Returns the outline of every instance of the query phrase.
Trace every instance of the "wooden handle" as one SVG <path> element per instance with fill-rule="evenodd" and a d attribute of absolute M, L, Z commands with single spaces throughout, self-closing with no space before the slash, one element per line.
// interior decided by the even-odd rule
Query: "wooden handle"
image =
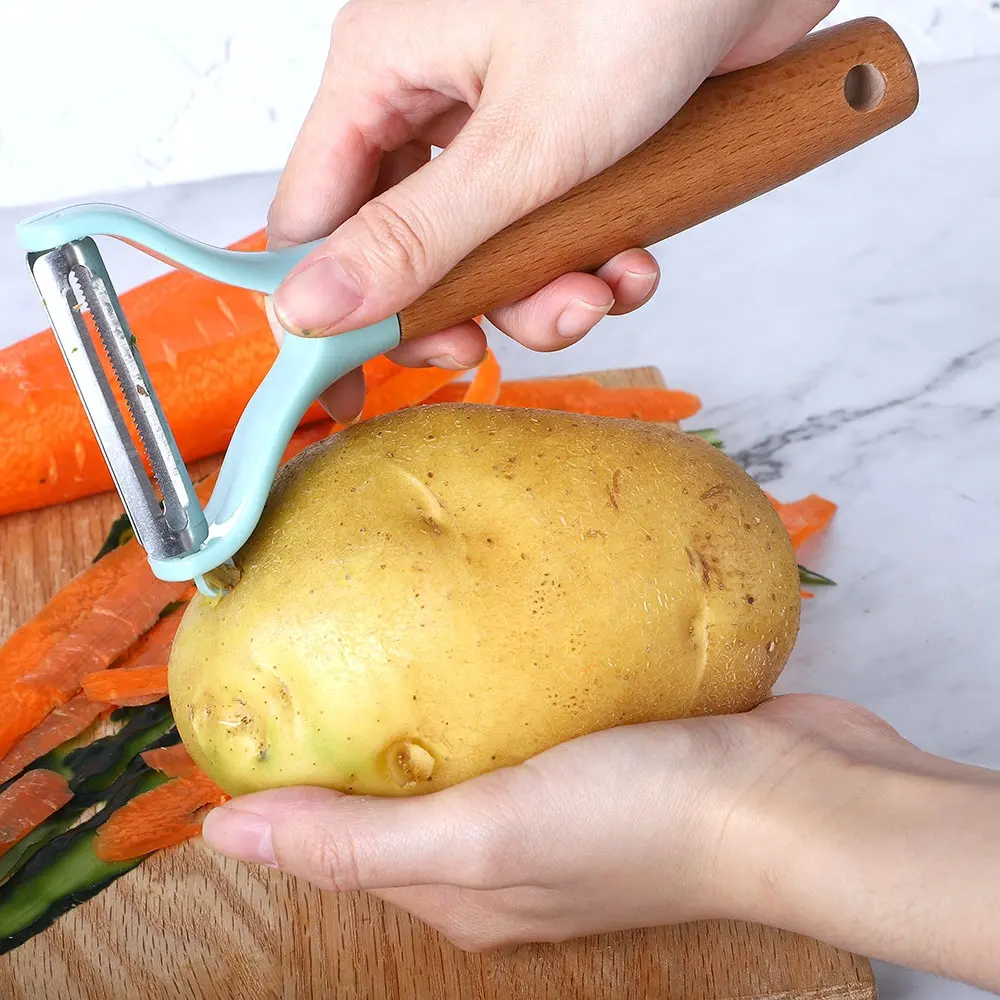
<path fill-rule="evenodd" d="M 409 339 L 442 329 L 528 295 L 567 272 L 596 270 L 619 252 L 635 247 L 646 247 L 704 221 L 794 179 L 895 126 L 911 115 L 918 102 L 918 80 L 906 49 L 894 30 L 878 18 L 863 18 L 818 31 L 773 61 L 706 81 L 670 121 L 634 152 L 593 178 L 502 230 L 463 259 L 437 284 L 399 313 L 402 338 Z"/>

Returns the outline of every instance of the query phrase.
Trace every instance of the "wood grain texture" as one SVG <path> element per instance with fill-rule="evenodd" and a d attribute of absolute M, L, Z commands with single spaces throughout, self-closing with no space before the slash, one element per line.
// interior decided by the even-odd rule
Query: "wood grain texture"
<path fill-rule="evenodd" d="M 9 955 L 0 957 L 1 1000 L 393 1000 L 876 1000 L 872 970 L 867 960 L 798 936 L 760 926 L 731 922 L 709 922 L 623 933 L 485 955 L 464 954 L 426 926 L 366 894 L 335 896 L 273 871 L 221 859 L 197 840 L 153 857 Z M 121 508 L 116 497 L 105 495 L 0 520 L 0 641 L 41 607 L 53 592 L 92 557 Z M 655 368 L 599 374 L 608 385 L 663 385 Z"/>
<path fill-rule="evenodd" d="M 905 120 L 917 106 L 918 88 L 914 67 L 901 40 L 887 24 L 877 18 L 863 18 L 816 32 L 783 55 L 767 63 L 708 80 L 658 133 L 617 164 L 511 225 L 474 250 L 432 288 L 398 314 L 403 339 L 433 332 L 533 293 L 558 276 L 575 271 L 593 271 L 622 250 L 648 246 L 728 210 L 808 172 Z M 844 85 L 850 71 L 857 66 L 875 68 L 855 72 L 851 81 L 884 80 L 884 91 L 875 106 L 857 111 L 848 101 Z M 863 87 L 848 88 L 852 95 L 866 96 Z"/>

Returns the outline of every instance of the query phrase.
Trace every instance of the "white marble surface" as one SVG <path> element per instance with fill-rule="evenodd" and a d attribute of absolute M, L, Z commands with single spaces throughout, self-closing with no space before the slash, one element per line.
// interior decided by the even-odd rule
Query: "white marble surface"
<path fill-rule="evenodd" d="M 269 0 L 172 0 L 167 17 L 162 6 L 133 0 L 108 0 L 82 5 L 71 0 L 50 0 L 37 4 L 0 0 L 0 205 L 86 196 L 98 188 L 137 188 L 277 169 L 282 165 L 315 90 L 325 57 L 330 24 L 345 0 L 301 0 L 281 6 Z M 895 26 L 919 64 L 1000 53 L 1000 4 L 995 0 L 842 0 L 825 24 L 868 14 L 882 17 Z M 67 142 L 79 142 L 87 152 L 66 169 Z M 59 72 L 45 72 L 50 66 L 69 67 Z M 76 91 L 68 92 L 67 80 L 77 83 Z"/>
<path fill-rule="evenodd" d="M 835 527 L 805 560 L 840 583 L 807 606 L 801 638 L 780 688 L 836 693 L 872 708 L 927 750 L 1000 769 L 1000 634 L 993 619 L 1000 596 L 1000 479 L 996 472 L 1000 440 L 1000 129 L 995 128 L 1000 58 L 926 68 L 921 107 L 910 123 L 800 180 L 658 247 L 666 278 L 654 304 L 634 316 L 610 321 L 581 345 L 557 355 L 538 356 L 496 339 L 507 372 L 521 374 L 655 364 L 673 384 L 701 394 L 706 410 L 694 422 L 721 428 L 730 452 L 739 456 L 782 499 L 820 491 L 842 506 Z M 221 242 L 259 226 L 275 180 L 269 175 L 136 194 L 123 200 L 195 235 Z M 0 212 L 0 345 L 46 325 L 10 234 L 18 212 Z M 986 994 L 880 963 L 877 968 L 882 1000 L 968 1000 Z M 115 254 L 112 270 L 121 288 L 160 269 L 131 250 Z"/>

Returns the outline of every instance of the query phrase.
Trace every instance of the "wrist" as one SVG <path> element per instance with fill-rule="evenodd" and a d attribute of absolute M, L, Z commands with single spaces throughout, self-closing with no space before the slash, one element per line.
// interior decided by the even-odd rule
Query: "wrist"
<path fill-rule="evenodd" d="M 729 916 L 800 933 L 855 952 L 997 989 L 1000 951 L 995 887 L 1000 883 L 1000 856 L 993 831 L 1000 825 L 1000 774 L 951 762 L 917 750 L 898 738 L 880 760 L 867 745 L 859 752 L 816 739 L 799 744 L 746 794 L 730 819 L 720 858 L 730 874 Z"/>

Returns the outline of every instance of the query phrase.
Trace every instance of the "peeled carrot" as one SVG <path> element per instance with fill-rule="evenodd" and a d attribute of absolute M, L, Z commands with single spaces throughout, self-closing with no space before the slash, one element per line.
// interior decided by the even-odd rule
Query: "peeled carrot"
<path fill-rule="evenodd" d="M 65 742 L 80 735 L 101 715 L 109 709 L 108 705 L 92 701 L 83 695 L 78 695 L 66 703 L 53 709 L 42 722 L 23 737 L 0 761 L 0 783 L 5 782 L 19 773 L 30 764 Z"/>
<path fill-rule="evenodd" d="M 586 376 L 572 376 L 567 378 L 512 380 L 502 382 L 497 403 L 503 405 L 539 406 L 530 400 L 538 399 L 543 405 L 559 399 L 570 393 L 587 393 L 600 391 L 604 388 L 596 379 Z M 438 390 L 426 401 L 430 403 L 453 402 L 462 401 L 468 389 L 468 382 L 452 382 Z M 551 408 L 551 406 L 542 405 L 537 408 Z"/>
<path fill-rule="evenodd" d="M 184 460 L 190 461 L 223 451 L 243 410 L 272 363 L 277 350 L 263 306 L 263 297 L 255 292 L 226 286 L 189 272 L 173 270 L 121 294 L 121 303 Z M 112 489 L 113 483 L 51 330 L 45 330 L 0 352 L 0 466 L 5 470 L 0 490 L 0 514 L 37 508 Z M 260 250 L 266 245 L 262 231 L 230 245 L 236 250 Z M 305 414 L 303 425 L 325 417 L 323 409 L 316 404 Z"/>
<path fill-rule="evenodd" d="M 769 496 L 770 501 L 777 511 L 790 536 L 793 546 L 797 549 L 809 538 L 826 528 L 838 509 L 836 504 L 816 494 L 812 494 L 792 503 L 782 503 Z"/>
<path fill-rule="evenodd" d="M 568 392 L 548 402 L 536 394 L 525 393 L 519 400 L 516 396 L 501 397 L 500 406 L 528 406 L 545 409 L 557 409 L 583 414 L 657 422 L 676 422 L 691 416 L 699 411 L 701 403 L 697 396 L 680 391 L 656 388 L 604 388 L 593 392 Z"/>
<path fill-rule="evenodd" d="M 150 767 L 172 778 L 192 776 L 198 770 L 187 749 L 183 743 L 177 743 L 170 746 L 157 748 L 143 752 L 141 756 L 145 763 Z"/>
<path fill-rule="evenodd" d="M 65 778 L 53 771 L 40 768 L 29 771 L 0 794 L 0 856 L 52 815 L 73 797 Z"/>
<path fill-rule="evenodd" d="M 200 825 L 193 816 L 203 806 L 223 803 L 228 797 L 199 770 L 190 776 L 176 778 L 136 797 L 117 810 L 99 829 L 95 839 L 94 850 L 98 857 L 108 862 L 132 859 L 178 843 L 200 833 Z"/>
<path fill-rule="evenodd" d="M 701 409 L 701 401 L 697 396 L 678 390 L 659 388 L 605 388 L 592 378 L 575 378 L 513 381 L 502 383 L 497 401 L 499 406 L 559 410 L 578 413 L 657 422 L 676 422 L 692 416 Z M 447 402 L 461 400 L 463 385 L 451 385 L 439 390 L 428 402 Z"/>
<path fill-rule="evenodd" d="M 467 403 L 487 404 L 491 405 L 497 403 L 501 390 L 501 381 L 502 375 L 501 368 L 493 352 L 488 349 L 486 356 L 479 366 L 463 397 L 463 401 Z"/>
<path fill-rule="evenodd" d="M 84 694 L 93 701 L 118 706 L 135 706 L 148 704 L 165 696 L 168 692 L 167 665 L 162 664 L 128 667 L 94 672 L 82 678 L 81 685 Z"/>

